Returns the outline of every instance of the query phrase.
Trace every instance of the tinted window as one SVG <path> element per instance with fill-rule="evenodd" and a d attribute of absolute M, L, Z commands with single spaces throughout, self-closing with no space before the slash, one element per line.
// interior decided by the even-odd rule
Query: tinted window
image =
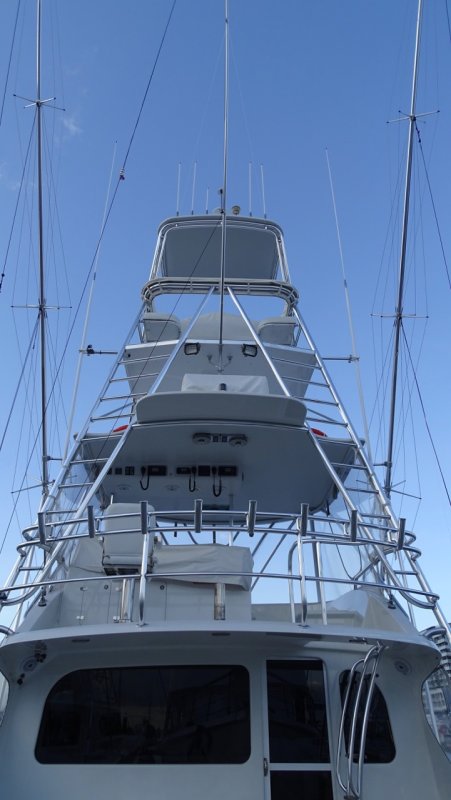
<path fill-rule="evenodd" d="M 0 671 L 0 724 L 1 724 L 5 712 L 8 699 L 9 689 L 9 685 L 4 675 Z"/>
<path fill-rule="evenodd" d="M 371 701 L 365 746 L 364 758 L 366 763 L 387 763 L 393 760 L 396 752 L 386 704 L 383 695 L 375 683 Z M 351 689 L 345 718 L 344 731 L 345 737 L 346 755 L 349 755 L 349 742 L 351 726 L 352 714 L 355 705 L 358 687 L 361 678 L 360 674 L 354 674 L 353 683 Z M 357 718 L 357 722 L 354 751 L 354 761 L 357 761 L 362 728 L 363 714 L 368 693 L 370 676 L 365 676 Z M 340 685 L 342 703 L 344 701 L 350 673 L 347 671 L 341 674 Z"/>
<path fill-rule="evenodd" d="M 308 771 L 304 772 L 274 771 L 271 774 L 271 800 L 300 800 L 308 798 L 312 798 L 315 800 L 333 800 L 331 777 L 330 772 L 320 772 Z"/>
<path fill-rule="evenodd" d="M 250 756 L 249 675 L 243 666 L 209 666 L 116 668 L 77 671 L 65 676 L 53 687 L 46 701 L 36 747 L 36 758 L 43 763 L 85 763 L 208 764 L 244 763 Z"/>
<path fill-rule="evenodd" d="M 267 667 L 268 701 L 270 757 L 272 763 L 329 763 L 329 756 L 323 671 L 321 661 L 303 661 L 269 661 Z"/>
<path fill-rule="evenodd" d="M 450 670 L 440 666 L 430 677 L 425 683 L 423 687 L 423 702 L 428 722 L 433 732 L 449 759 L 451 760 L 451 679 Z"/>

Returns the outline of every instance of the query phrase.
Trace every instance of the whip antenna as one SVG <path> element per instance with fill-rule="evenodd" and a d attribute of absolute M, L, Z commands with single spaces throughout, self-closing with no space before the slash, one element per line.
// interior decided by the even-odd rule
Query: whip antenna
<path fill-rule="evenodd" d="M 191 209 L 191 215 L 194 215 L 195 189 L 196 185 L 197 161 L 194 161 L 193 168 L 192 192 Z"/>
<path fill-rule="evenodd" d="M 263 216 L 265 220 L 267 218 L 266 207 L 265 191 L 264 176 L 263 164 L 260 164 L 261 187 L 262 198 L 263 210 Z"/>
<path fill-rule="evenodd" d="M 70 443 L 71 431 L 74 417 L 77 398 L 80 380 L 83 356 L 87 354 L 87 341 L 88 327 L 90 320 L 94 289 L 97 276 L 97 271 L 101 245 L 101 239 L 99 239 L 99 245 L 95 254 L 94 267 L 88 299 L 80 347 L 73 392 L 72 401 L 68 424 L 64 451 L 63 456 L 63 462 L 65 461 L 68 453 Z M 111 189 L 114 166 L 116 160 L 117 142 L 115 142 L 114 146 L 107 192 L 102 222 L 100 230 L 103 231 L 105 226 Z"/>
<path fill-rule="evenodd" d="M 372 457 L 370 443 L 369 430 L 365 408 L 359 361 L 357 353 L 356 342 L 352 316 L 350 299 L 347 280 L 345 272 L 345 267 L 336 203 L 328 150 L 326 148 L 326 156 L 335 222 L 343 281 L 348 320 L 352 352 L 351 358 L 355 365 L 356 380 L 362 419 L 368 454 L 372 462 Z"/>
<path fill-rule="evenodd" d="M 181 162 L 179 162 L 178 165 L 177 183 L 176 204 L 176 216 L 179 216 L 180 212 L 180 193 L 181 171 Z"/>

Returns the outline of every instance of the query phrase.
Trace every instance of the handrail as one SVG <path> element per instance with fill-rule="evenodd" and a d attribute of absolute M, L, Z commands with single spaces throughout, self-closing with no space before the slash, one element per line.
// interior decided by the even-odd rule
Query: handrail
<path fill-rule="evenodd" d="M 148 281 L 142 289 L 142 298 L 151 306 L 156 297 L 163 294 L 183 294 L 188 292 L 192 294 L 203 294 L 213 290 L 217 294 L 220 290 L 220 283 L 219 279 L 200 278 L 188 277 L 184 279 L 180 278 L 158 277 Z M 284 301 L 290 314 L 299 299 L 298 292 L 290 283 L 276 280 L 242 279 L 225 279 L 225 288 L 230 288 L 237 294 L 248 294 L 278 298 Z"/>
<path fill-rule="evenodd" d="M 143 545 L 141 563 L 141 567 L 139 591 L 139 624 L 141 627 L 144 623 L 144 612 L 146 588 L 146 579 L 149 555 L 149 540 L 150 538 L 148 524 L 148 504 L 146 500 L 141 503 L 141 532 L 143 536 Z M 152 538 L 152 545 L 153 543 L 153 536 Z"/>
<path fill-rule="evenodd" d="M 338 741 L 336 767 L 336 776 L 339 784 L 345 793 L 345 800 L 361 800 L 362 774 L 365 751 L 366 737 L 377 669 L 379 661 L 385 646 L 378 643 L 369 649 L 365 657 L 355 662 L 349 673 L 345 697 L 343 702 Z M 342 778 L 340 767 L 340 758 L 342 753 L 345 736 L 345 723 L 349 702 L 353 688 L 354 678 L 357 674 L 360 674 L 352 715 L 348 746 L 346 780 Z M 357 769 L 354 769 L 354 753 L 357 734 L 358 717 L 361 703 L 361 698 L 367 676 L 370 678 L 363 713 L 360 735 Z M 357 672 L 361 666 L 361 673 Z M 367 668 L 372 661 L 370 669 Z"/>
<path fill-rule="evenodd" d="M 298 537 L 288 553 L 287 573 L 277 573 L 277 577 L 287 579 L 292 622 L 297 621 L 293 591 L 293 580 L 299 581 L 301 589 L 301 624 L 305 624 L 308 610 L 306 583 L 314 583 L 318 588 L 328 584 L 348 585 L 354 588 L 367 586 L 378 588 L 387 593 L 399 592 L 408 602 L 425 609 L 434 609 L 438 596 L 420 589 L 407 588 L 394 582 L 361 579 L 365 571 L 375 565 L 367 565 L 366 569 L 345 578 L 329 577 L 319 574 L 305 575 L 302 548 L 310 544 L 315 548 L 319 545 L 366 547 L 368 543 L 367 538 L 356 537 L 347 531 L 348 520 L 339 521 L 343 532 L 321 532 L 317 530 L 307 534 L 308 509 L 305 505 L 301 517 L 292 515 L 292 520 L 297 522 L 297 532 L 287 528 L 264 527 L 255 523 L 258 516 L 265 518 L 264 512 L 241 512 L 247 525 L 221 526 L 222 530 L 234 533 L 242 533 L 247 531 L 249 535 L 260 533 L 264 536 L 275 534 L 281 543 L 288 534 Z M 27 555 L 33 548 L 45 546 L 46 553 L 53 546 L 54 550 L 38 577 L 33 583 L 16 583 L 18 572 L 0 592 L 0 605 L 12 605 L 24 602 L 44 586 L 68 584 L 74 580 L 66 577 L 57 578 L 50 574 L 53 568 L 61 568 L 55 553 L 63 546 L 80 539 L 133 533 L 133 530 L 100 531 L 97 525 L 107 517 L 100 515 L 95 519 L 93 510 L 88 506 L 88 517 L 81 517 L 65 522 L 46 522 L 41 517 L 41 536 L 21 543 L 18 547 L 22 566 Z M 207 533 L 208 517 L 216 513 L 202 510 L 202 524 L 199 526 L 199 506 L 195 505 L 192 525 L 185 524 L 182 529 L 188 533 Z M 74 526 L 86 526 L 87 530 L 66 535 L 57 539 L 42 535 L 46 528 L 61 527 L 62 524 Z M 157 533 L 181 532 L 178 525 L 161 528 L 157 526 L 167 512 L 151 512 L 155 519 L 155 526 L 148 526 L 146 540 L 151 539 Z M 298 551 L 299 576 L 293 576 L 292 557 L 296 547 Z M 141 565 L 141 598 L 144 591 L 145 578 L 149 577 L 144 570 L 144 561 Z M 397 552 L 398 543 L 394 541 L 383 544 L 386 551 Z M 264 569 L 251 575 L 256 581 L 270 573 L 264 573 Z M 136 512 L 113 515 L 117 519 L 136 516 Z M 21 591 L 25 592 L 11 599 L 10 595 Z M 415 550 L 404 543 L 404 550 Z M 142 525 L 134 530 L 143 531 Z M 194 546 L 198 543 L 192 538 Z"/>

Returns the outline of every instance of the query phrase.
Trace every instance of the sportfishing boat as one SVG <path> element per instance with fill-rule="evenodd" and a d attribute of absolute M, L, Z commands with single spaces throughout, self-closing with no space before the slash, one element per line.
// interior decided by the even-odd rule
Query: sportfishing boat
<path fill-rule="evenodd" d="M 414 532 L 398 519 L 301 314 L 298 292 L 291 281 L 282 228 L 276 221 L 243 214 L 237 205 L 228 211 L 224 187 L 221 208 L 212 214 L 174 216 L 160 224 L 154 258 L 135 321 L 55 483 L 47 485 L 36 522 L 23 530 L 16 564 L 1 591 L 2 618 L 0 719 L 1 789 L 7 798 L 97 796 L 117 800 L 128 797 L 253 799 L 374 800 L 378 797 L 441 800 L 450 796 L 451 776 L 447 682 L 451 671 L 449 629 L 435 594 L 422 573 Z M 413 612 L 418 608 L 431 619 L 427 631 L 417 630 Z"/>

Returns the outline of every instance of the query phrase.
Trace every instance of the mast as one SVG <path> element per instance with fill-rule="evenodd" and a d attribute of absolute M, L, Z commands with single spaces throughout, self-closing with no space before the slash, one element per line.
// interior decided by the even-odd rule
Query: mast
<path fill-rule="evenodd" d="M 42 170 L 42 121 L 41 117 L 43 102 L 41 98 L 41 0 L 37 0 L 37 34 L 36 57 L 36 81 L 37 85 L 36 100 L 37 126 L 37 157 L 38 179 L 38 230 L 39 252 L 39 296 L 38 311 L 40 335 L 40 363 L 41 385 L 41 432 L 42 454 L 42 492 L 44 499 L 47 495 L 49 483 L 48 470 L 47 431 L 47 399 L 46 376 L 46 310 L 45 287 L 43 227 L 43 193 Z"/>
<path fill-rule="evenodd" d="M 221 258 L 220 281 L 220 316 L 219 339 L 219 358 L 218 371 L 223 372 L 223 331 L 224 309 L 224 291 L 225 275 L 226 253 L 226 226 L 227 192 L 227 171 L 228 149 L 228 94 L 229 72 L 229 55 L 228 0 L 224 0 L 225 28 L 225 46 L 224 69 L 224 130 L 223 153 L 223 185 L 220 191 L 221 195 L 221 213 L 222 217 L 221 236 Z"/>
<path fill-rule="evenodd" d="M 393 451 L 394 441 L 394 432 L 397 392 L 400 338 L 402 326 L 405 270 L 411 182 L 413 142 L 416 120 L 416 100 L 422 12 L 423 1 L 419 0 L 417 14 L 416 33 L 410 111 L 408 117 L 409 123 L 407 156 L 404 198 L 403 218 L 398 286 L 397 303 L 395 313 L 395 327 L 394 346 L 389 423 L 388 445 L 386 463 L 386 472 L 384 488 L 388 497 L 390 496 L 392 485 Z"/>

